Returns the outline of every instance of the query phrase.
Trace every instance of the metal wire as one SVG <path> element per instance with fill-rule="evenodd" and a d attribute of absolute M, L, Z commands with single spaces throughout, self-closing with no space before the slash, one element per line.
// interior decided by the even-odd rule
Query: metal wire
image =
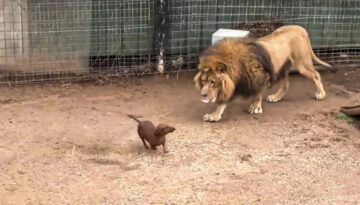
<path fill-rule="evenodd" d="M 162 46 L 166 72 L 173 72 L 196 69 L 197 57 L 200 52 L 211 43 L 211 34 L 220 28 L 248 29 L 255 33 L 267 33 L 271 31 L 270 27 L 276 23 L 303 25 L 308 31 L 315 51 L 320 58 L 334 64 L 341 64 L 360 63 L 360 8 L 360 0 L 320 0 L 298 1 L 276 0 L 240 0 L 164 0 L 160 3 L 156 0 L 15 0 L 0 0 L 0 83 L 14 82 L 18 83 L 95 78 L 101 76 L 117 76 L 151 74 L 158 73 L 157 67 L 159 51 L 159 32 L 163 32 Z M 159 28 L 159 19 L 166 19 L 164 25 Z M 167 6 L 159 9 L 159 5 Z"/>

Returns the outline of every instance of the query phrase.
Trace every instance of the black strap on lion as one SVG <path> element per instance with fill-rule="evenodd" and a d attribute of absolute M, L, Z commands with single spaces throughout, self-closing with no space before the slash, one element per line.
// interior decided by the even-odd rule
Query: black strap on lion
<path fill-rule="evenodd" d="M 273 82 L 276 80 L 276 76 L 269 52 L 261 45 L 255 41 L 247 41 L 248 45 L 251 46 L 252 51 L 255 55 L 262 65 L 265 71 L 269 73 L 270 74 L 271 82 Z"/>

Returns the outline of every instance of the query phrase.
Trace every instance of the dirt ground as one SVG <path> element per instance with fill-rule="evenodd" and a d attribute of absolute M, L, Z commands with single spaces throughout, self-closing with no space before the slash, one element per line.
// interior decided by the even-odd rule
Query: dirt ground
<path fill-rule="evenodd" d="M 315 87 L 311 81 L 295 74 L 291 77 L 290 90 L 283 101 L 276 104 L 263 103 L 264 114 L 253 116 L 246 113 L 248 101 L 240 98 L 236 99 L 225 112 L 223 120 L 217 123 L 202 123 L 202 115 L 213 110 L 215 106 L 202 104 L 192 82 L 193 73 L 181 74 L 178 81 L 173 75 L 168 79 L 157 76 L 127 79 L 100 86 L 93 83 L 13 86 L 0 86 L 1 99 L 0 104 L 0 204 L 201 204 L 360 204 L 360 132 L 355 126 L 337 118 L 336 113 L 340 106 L 360 103 L 360 77 L 360 69 L 349 69 L 336 73 L 322 73 L 328 95 L 326 100 L 317 102 L 313 98 Z M 126 117 L 127 113 L 140 114 L 156 123 L 167 122 L 178 129 L 167 137 L 170 153 L 164 155 L 161 148 L 156 151 L 145 151 L 137 135 L 135 121 Z"/>

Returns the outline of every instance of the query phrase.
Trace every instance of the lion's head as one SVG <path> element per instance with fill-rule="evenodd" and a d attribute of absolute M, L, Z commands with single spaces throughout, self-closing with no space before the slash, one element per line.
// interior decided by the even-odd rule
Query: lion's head
<path fill-rule="evenodd" d="M 247 96 L 255 94 L 261 90 L 264 85 L 268 82 L 268 74 L 274 75 L 270 57 L 267 55 L 267 51 L 251 39 L 224 39 L 209 47 L 202 53 L 199 59 L 198 72 L 194 79 L 195 85 L 200 91 L 201 99 L 204 103 L 213 102 L 227 102 L 234 96 L 235 87 L 239 89 L 244 96 Z"/>
<path fill-rule="evenodd" d="M 209 56 L 204 56 L 200 58 L 199 68 L 199 72 L 197 74 L 194 79 L 195 85 L 200 91 L 201 101 L 205 103 L 213 102 L 225 102 L 229 100 L 232 96 L 235 88 L 235 85 L 233 81 L 230 77 L 227 71 L 228 66 L 226 62 L 222 61 L 220 56 L 214 55 L 207 55 Z"/>

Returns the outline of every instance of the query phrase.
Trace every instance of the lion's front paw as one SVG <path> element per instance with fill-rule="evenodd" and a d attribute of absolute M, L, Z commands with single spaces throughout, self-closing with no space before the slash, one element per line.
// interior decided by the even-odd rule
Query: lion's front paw
<path fill-rule="evenodd" d="M 248 109 L 249 114 L 261 114 L 263 112 L 261 106 L 259 107 L 253 106 L 255 105 L 250 105 L 249 111 Z"/>
<path fill-rule="evenodd" d="M 205 114 L 203 118 L 204 121 L 207 122 L 216 122 L 220 120 L 221 119 L 221 115 L 217 115 L 216 113 L 211 113 L 213 114 Z"/>

